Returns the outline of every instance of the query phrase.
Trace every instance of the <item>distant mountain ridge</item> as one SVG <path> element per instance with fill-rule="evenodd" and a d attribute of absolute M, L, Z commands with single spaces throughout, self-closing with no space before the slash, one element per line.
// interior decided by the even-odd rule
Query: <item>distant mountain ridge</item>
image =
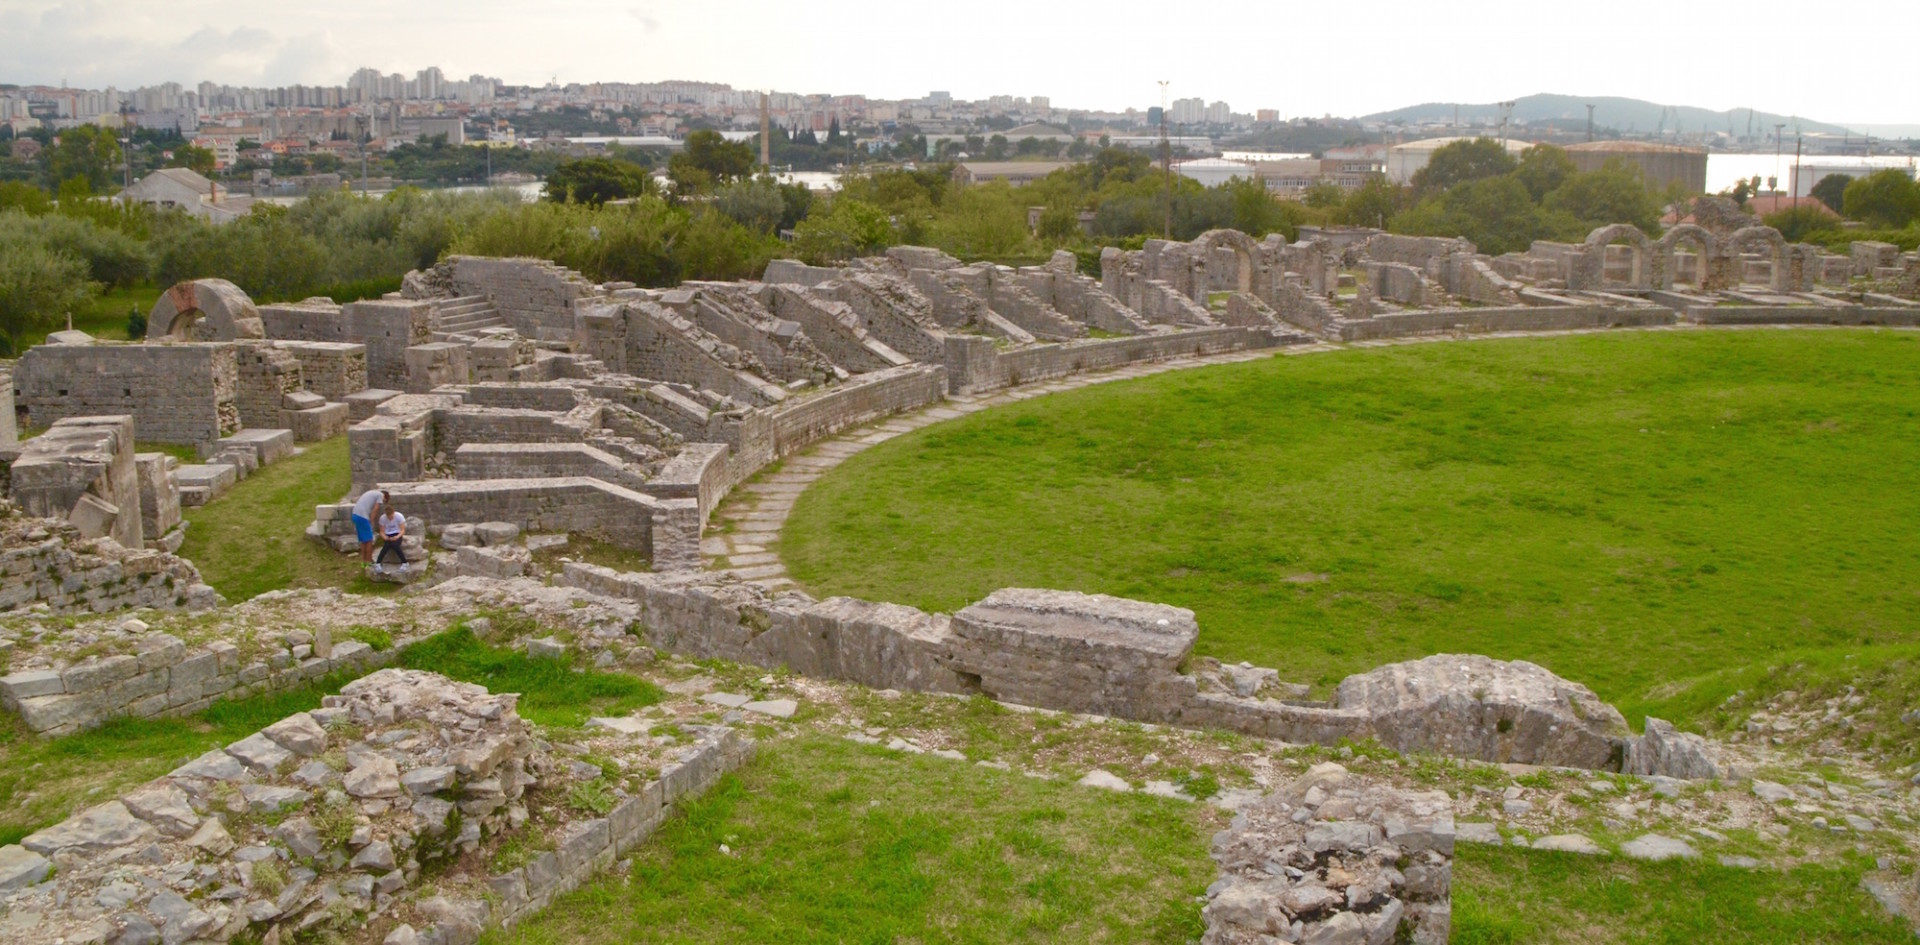
<path fill-rule="evenodd" d="M 1644 133 L 1660 130 L 1688 133 L 1728 133 L 1743 136 L 1770 137 L 1776 124 L 1785 124 L 1787 133 L 1861 134 L 1847 127 L 1747 108 L 1717 111 L 1691 106 L 1672 106 L 1631 98 L 1607 96 L 1586 97 L 1556 94 L 1537 94 L 1516 99 L 1512 119 L 1532 123 L 1550 122 L 1563 127 L 1585 128 L 1588 103 L 1595 106 L 1593 118 L 1596 127 Z M 1500 116 L 1499 104 L 1427 103 L 1361 117 L 1363 121 L 1404 122 L 1451 121 L 1457 113 L 1461 122 L 1496 124 Z"/>

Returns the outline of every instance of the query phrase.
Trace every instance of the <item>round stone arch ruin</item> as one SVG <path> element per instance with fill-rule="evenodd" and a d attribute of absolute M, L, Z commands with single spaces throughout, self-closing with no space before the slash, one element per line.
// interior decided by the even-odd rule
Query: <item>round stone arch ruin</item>
<path fill-rule="evenodd" d="M 1713 283 L 1712 266 L 1720 251 L 1719 243 L 1712 231 L 1696 224 L 1679 224 L 1666 232 L 1655 244 L 1654 262 L 1656 269 L 1653 283 L 1657 288 L 1670 290 L 1675 286 L 1679 268 L 1677 252 L 1680 243 L 1691 243 L 1696 248 L 1691 285 L 1697 290 L 1707 290 Z"/>
<path fill-rule="evenodd" d="M 1646 290 L 1652 288 L 1652 243 L 1638 227 L 1631 224 L 1612 224 L 1590 232 L 1573 262 L 1573 270 L 1569 274 L 1569 288 L 1592 290 L 1615 288 Z M 1627 240 L 1633 255 L 1627 283 L 1609 283 L 1605 277 L 1607 247 L 1621 240 Z"/>
<path fill-rule="evenodd" d="M 146 341 L 154 342 L 230 341 L 240 339 L 263 339 L 265 335 L 263 323 L 250 297 L 236 285 L 224 279 L 201 279 L 177 283 L 161 295 L 149 314 Z"/>
<path fill-rule="evenodd" d="M 1259 244 L 1246 234 L 1233 229 L 1214 229 L 1202 234 L 1192 242 L 1196 266 L 1205 272 L 1205 278 L 1196 278 L 1196 301 L 1204 302 L 1206 291 L 1223 291 L 1215 286 L 1228 286 L 1226 290 L 1252 294 L 1265 300 L 1269 300 L 1270 290 L 1263 291 L 1263 277 L 1268 267 L 1264 265 Z M 1230 250 L 1234 255 L 1234 270 L 1230 273 L 1218 271 L 1219 250 Z"/>
<path fill-rule="evenodd" d="M 1762 225 L 1743 227 L 1735 232 L 1725 241 L 1720 257 L 1725 269 L 1725 286 L 1730 287 L 1741 284 L 1744 280 L 1742 253 L 1751 244 L 1757 242 L 1764 243 L 1772 261 L 1768 287 L 1775 291 L 1787 291 L 1790 285 L 1788 246 L 1782 234 L 1773 227 Z"/>

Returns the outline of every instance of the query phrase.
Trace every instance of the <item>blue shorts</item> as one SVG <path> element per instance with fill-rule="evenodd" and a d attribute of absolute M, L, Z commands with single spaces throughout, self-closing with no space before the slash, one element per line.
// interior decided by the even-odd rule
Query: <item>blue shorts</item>
<path fill-rule="evenodd" d="M 373 525 L 369 519 L 358 515 L 352 515 L 351 519 L 354 525 L 358 541 L 364 544 L 373 541 L 374 537 Z"/>

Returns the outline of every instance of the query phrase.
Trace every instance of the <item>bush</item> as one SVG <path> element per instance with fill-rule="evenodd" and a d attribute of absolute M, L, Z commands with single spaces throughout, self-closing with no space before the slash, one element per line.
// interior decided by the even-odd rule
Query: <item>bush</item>
<path fill-rule="evenodd" d="M 51 330 L 62 324 L 64 316 L 85 305 L 98 293 L 99 285 L 88 278 L 88 270 L 81 260 L 50 248 L 43 242 L 0 231 L 0 348 L 9 356 L 18 354 L 18 343 L 26 336 Z"/>

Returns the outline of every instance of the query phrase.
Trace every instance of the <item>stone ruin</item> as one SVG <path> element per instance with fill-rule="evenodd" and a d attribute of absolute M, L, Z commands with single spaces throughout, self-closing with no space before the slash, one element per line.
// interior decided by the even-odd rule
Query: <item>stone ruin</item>
<path fill-rule="evenodd" d="M 1845 257 L 1786 243 L 1767 228 L 1676 228 L 1656 242 L 1630 227 L 1604 227 L 1583 241 L 1488 258 L 1465 241 L 1350 231 L 1256 241 L 1230 230 L 1103 253 L 1097 280 L 1062 253 L 1040 267 L 973 265 L 909 246 L 832 269 L 776 260 L 759 282 L 687 284 L 667 291 L 599 284 L 544 261 L 450 257 L 385 299 L 259 306 L 217 279 L 176 285 L 155 307 L 146 344 L 106 344 L 70 332 L 26 353 L 3 388 L 42 436 L 0 448 L 13 513 L 0 522 L 0 606 L 56 613 L 218 605 L 179 548 L 182 506 L 200 504 L 301 444 L 347 434 L 352 491 L 318 507 L 309 535 L 346 552 L 354 545 L 344 503 L 371 487 L 392 490 L 414 537 L 437 537 L 446 590 L 474 592 L 529 578 L 532 551 L 578 533 L 648 555 L 654 575 L 568 563 L 550 581 L 630 611 L 600 654 L 649 647 L 897 689 L 986 696 L 1005 702 L 1324 745 L 1371 738 L 1394 750 L 1695 780 L 1738 776 L 1703 739 L 1651 718 L 1640 736 L 1589 690 L 1532 664 L 1444 654 L 1348 677 L 1322 702 L 1269 669 L 1193 658 L 1194 614 L 1163 605 L 1054 591 L 1005 589 L 951 615 L 841 597 L 825 601 L 699 571 L 706 519 L 730 490 L 766 466 L 838 431 L 956 397 L 1134 363 L 1278 346 L 1427 334 L 1692 324 L 1920 324 L 1920 256 L 1861 242 Z M 0 896 L 44 921 L 23 940 L 220 941 L 250 927 L 291 935 L 367 911 L 395 943 L 470 941 L 484 922 L 510 923 L 607 864 L 747 751 L 738 736 L 714 730 L 603 818 L 566 823 L 536 862 L 434 898 L 413 896 L 423 858 L 476 849 L 527 827 L 526 792 L 578 773 L 530 738 L 505 698 L 424 674 L 385 670 L 351 684 L 329 702 L 0 851 Z M 1214 844 L 1225 878 L 1209 892 L 1207 942 L 1444 941 L 1452 832 L 1446 805 L 1322 767 L 1246 811 Z M 288 638 L 262 653 L 128 630 L 126 653 L 11 666 L 0 700 L 42 735 L 74 732 L 113 717 L 185 714 L 225 697 L 275 691 L 339 670 L 366 672 L 390 658 L 359 642 Z M 135 440 L 195 445 L 201 464 L 134 449 Z"/>
<path fill-rule="evenodd" d="M 554 582 L 633 603 L 645 643 L 669 651 L 849 681 L 872 688 L 985 695 L 998 701 L 1163 724 L 1234 731 L 1292 743 L 1329 745 L 1373 739 L 1391 749 L 1507 763 L 1560 766 L 1686 778 L 1717 778 L 1734 774 L 1702 739 L 1650 722 L 1645 735 L 1632 736 L 1622 715 L 1587 688 L 1525 661 L 1502 662 L 1478 655 L 1441 655 L 1383 667 L 1342 680 L 1330 702 L 1301 698 L 1279 683 L 1282 669 L 1195 667 L 1191 652 L 1199 631 L 1192 611 L 1172 606 L 1063 591 L 1006 588 L 952 614 L 931 614 L 907 606 L 837 597 L 818 602 L 796 590 L 779 591 L 715 574 L 629 574 L 578 562 L 567 564 Z"/>
<path fill-rule="evenodd" d="M 1451 927 L 1450 889 L 1455 837 L 1452 800 L 1444 791 L 1408 792 L 1354 775 L 1336 763 L 1324 763 L 1238 812 L 1231 825 L 1213 839 L 1211 852 L 1224 875 L 1208 888 L 1203 945 L 1274 945 L 1279 942 L 1317 945 L 1446 945 Z"/>
<path fill-rule="evenodd" d="M 612 787 L 616 803 L 605 816 L 584 817 L 555 801 L 573 781 L 603 778 L 600 766 L 562 755 L 538 739 L 515 711 L 516 698 L 425 672 L 387 669 L 351 682 L 313 711 L 299 713 L 0 850 L 0 897 L 11 920 L 0 928 L 0 943 L 112 942 L 116 945 L 227 941 L 245 933 L 267 942 L 349 931 L 390 943 L 470 945 L 489 924 L 508 924 L 575 886 L 645 839 L 682 799 L 698 795 L 748 756 L 752 744 L 726 728 L 709 728 L 657 764 L 658 775 L 640 785 Z M 477 874 L 459 863 L 489 862 L 489 852 L 511 837 L 546 853 L 499 875 Z"/>

